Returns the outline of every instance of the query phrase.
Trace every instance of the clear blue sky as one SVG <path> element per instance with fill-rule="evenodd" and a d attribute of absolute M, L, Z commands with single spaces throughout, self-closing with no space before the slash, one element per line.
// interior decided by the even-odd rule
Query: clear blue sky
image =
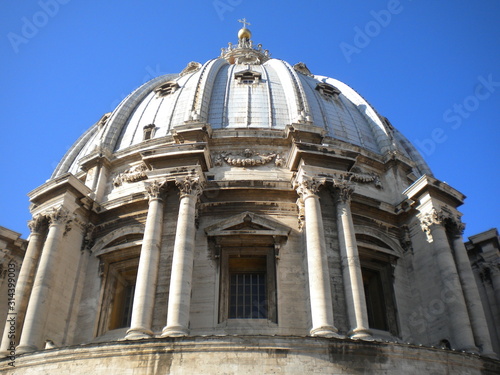
<path fill-rule="evenodd" d="M 346 0 L 278 1 L 223 0 L 151 1 L 5 0 L 0 3 L 0 101 L 1 147 L 0 224 L 28 236 L 26 222 L 30 217 L 27 193 L 46 181 L 65 152 L 82 133 L 141 83 L 160 74 L 180 72 L 190 61 L 204 62 L 219 55 L 221 47 L 235 41 L 240 17 L 250 20 L 254 43 L 261 43 L 276 57 L 292 63 L 305 62 L 313 73 L 337 78 L 355 88 L 421 150 L 437 178 L 445 181 L 468 197 L 461 209 L 468 236 L 500 225 L 499 217 L 500 93 L 500 2 L 496 0 L 471 1 L 459 0 L 394 0 L 386 1 Z"/>

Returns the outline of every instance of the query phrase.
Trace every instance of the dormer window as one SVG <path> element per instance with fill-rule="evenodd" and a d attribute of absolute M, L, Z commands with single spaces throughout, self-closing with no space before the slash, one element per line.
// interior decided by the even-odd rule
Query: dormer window
<path fill-rule="evenodd" d="M 261 79 L 261 73 L 249 70 L 245 70 L 247 71 L 242 71 L 235 73 L 235 78 L 238 82 L 240 84 L 256 84 L 260 83 Z"/>
<path fill-rule="evenodd" d="M 154 124 L 150 124 L 143 127 L 143 140 L 148 140 L 153 138 L 156 128 Z"/>
<path fill-rule="evenodd" d="M 178 89 L 180 88 L 180 87 L 177 82 L 173 81 L 169 81 L 169 82 L 164 83 L 156 88 L 154 91 L 157 95 L 157 97 L 163 97 L 172 94 Z"/>
<path fill-rule="evenodd" d="M 317 84 L 316 89 L 317 90 L 323 95 L 328 98 L 334 98 L 334 99 L 338 98 L 338 97 L 341 92 L 339 89 L 332 85 L 325 83 L 322 82 Z"/>

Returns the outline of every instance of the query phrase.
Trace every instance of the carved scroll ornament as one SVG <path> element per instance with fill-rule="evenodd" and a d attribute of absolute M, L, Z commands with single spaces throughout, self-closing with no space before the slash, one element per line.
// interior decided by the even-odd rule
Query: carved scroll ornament
<path fill-rule="evenodd" d="M 135 182 L 147 179 L 146 173 L 147 169 L 146 165 L 140 163 L 140 165 L 127 169 L 123 172 L 118 174 L 113 181 L 113 185 L 116 187 L 121 186 L 124 182 L 129 183 Z"/>

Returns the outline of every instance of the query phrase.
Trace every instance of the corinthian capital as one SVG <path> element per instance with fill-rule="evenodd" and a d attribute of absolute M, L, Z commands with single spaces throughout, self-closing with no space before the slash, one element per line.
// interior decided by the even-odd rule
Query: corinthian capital
<path fill-rule="evenodd" d="M 199 176 L 193 175 L 189 175 L 183 178 L 177 178 L 175 182 L 177 187 L 179 188 L 180 194 L 180 198 L 187 196 L 194 196 L 198 197 L 201 193 L 203 188 L 203 184 L 200 180 Z"/>
<path fill-rule="evenodd" d="M 34 216 L 32 220 L 28 221 L 28 226 L 30 230 L 31 233 L 36 234 L 40 233 L 44 224 L 46 223 L 46 219 L 44 215 L 39 214 Z"/>
<path fill-rule="evenodd" d="M 325 179 L 320 179 L 308 177 L 303 177 L 295 183 L 294 187 L 298 194 L 304 199 L 311 196 L 315 196 L 319 190 L 321 186 L 325 184 Z"/>
<path fill-rule="evenodd" d="M 71 220 L 69 216 L 69 211 L 66 209 L 62 207 L 55 207 L 45 212 L 44 215 L 48 220 L 50 225 L 66 224 L 70 222 Z"/>
<path fill-rule="evenodd" d="M 147 192 L 149 196 L 149 200 L 158 199 L 162 199 L 166 191 L 166 180 L 164 179 L 158 179 L 148 183 L 145 183 L 145 187 Z"/>
<path fill-rule="evenodd" d="M 335 194 L 335 196 L 338 200 L 339 202 L 346 203 L 350 202 L 352 195 L 354 191 L 354 186 L 343 180 L 334 180 L 333 182 L 333 186 Z"/>

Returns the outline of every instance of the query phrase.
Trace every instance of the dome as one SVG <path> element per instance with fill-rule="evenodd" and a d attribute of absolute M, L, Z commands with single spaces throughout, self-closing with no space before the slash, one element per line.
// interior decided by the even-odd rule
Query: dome
<path fill-rule="evenodd" d="M 153 372 L 170 373 L 339 373 L 419 373 L 423 372 L 483 374 L 485 367 L 498 374 L 500 363 L 483 357 L 495 357 L 499 342 L 492 315 L 484 315 L 491 303 L 481 296 L 494 295 L 496 284 L 486 281 L 480 287 L 473 281 L 483 279 L 480 266 L 471 266 L 461 233 L 464 227 L 458 208 L 466 198 L 451 186 L 434 178 L 413 146 L 355 90 L 335 79 L 312 74 L 304 63 L 291 64 L 271 57 L 268 51 L 244 37 L 222 50 L 220 56 L 205 63 L 190 62 L 180 73 L 160 76 L 142 85 L 89 129 L 64 156 L 51 179 L 28 194 L 31 204 L 30 236 L 16 285 L 14 306 L 5 304 L 0 356 L 13 358 L 20 353 L 18 374 L 57 373 L 62 368 L 76 375 L 94 373 L 116 374 Z M 482 258 L 479 247 L 496 253 L 497 233 L 474 237 L 475 257 Z M 9 294 L 12 274 L 17 267 L 8 263 Z M 13 234 L 4 231 L 4 242 L 11 245 Z M 10 365 L 0 359 L 0 373 Z"/>
<path fill-rule="evenodd" d="M 261 44 L 254 48 L 252 40 L 240 39 L 238 44 L 222 50 L 221 56 L 203 63 L 190 62 L 180 74 L 169 74 L 154 78 L 137 89 L 124 99 L 112 113 L 96 124 L 70 149 L 57 168 L 53 177 L 69 172 L 78 173 L 80 160 L 98 148 L 114 153 L 140 145 L 145 139 L 144 132 L 151 129 L 146 139 L 158 139 L 171 136 L 176 128 L 195 122 L 207 124 L 215 131 L 227 129 L 258 129 L 282 132 L 286 129 L 295 125 L 320 129 L 325 144 L 341 144 L 347 147 L 354 146 L 384 158 L 397 154 L 408 160 L 413 166 L 415 175 L 431 174 L 425 162 L 409 141 L 382 116 L 360 95 L 346 84 L 333 78 L 312 74 L 304 63 L 290 64 L 283 60 L 272 58 L 267 50 L 263 50 Z"/>

